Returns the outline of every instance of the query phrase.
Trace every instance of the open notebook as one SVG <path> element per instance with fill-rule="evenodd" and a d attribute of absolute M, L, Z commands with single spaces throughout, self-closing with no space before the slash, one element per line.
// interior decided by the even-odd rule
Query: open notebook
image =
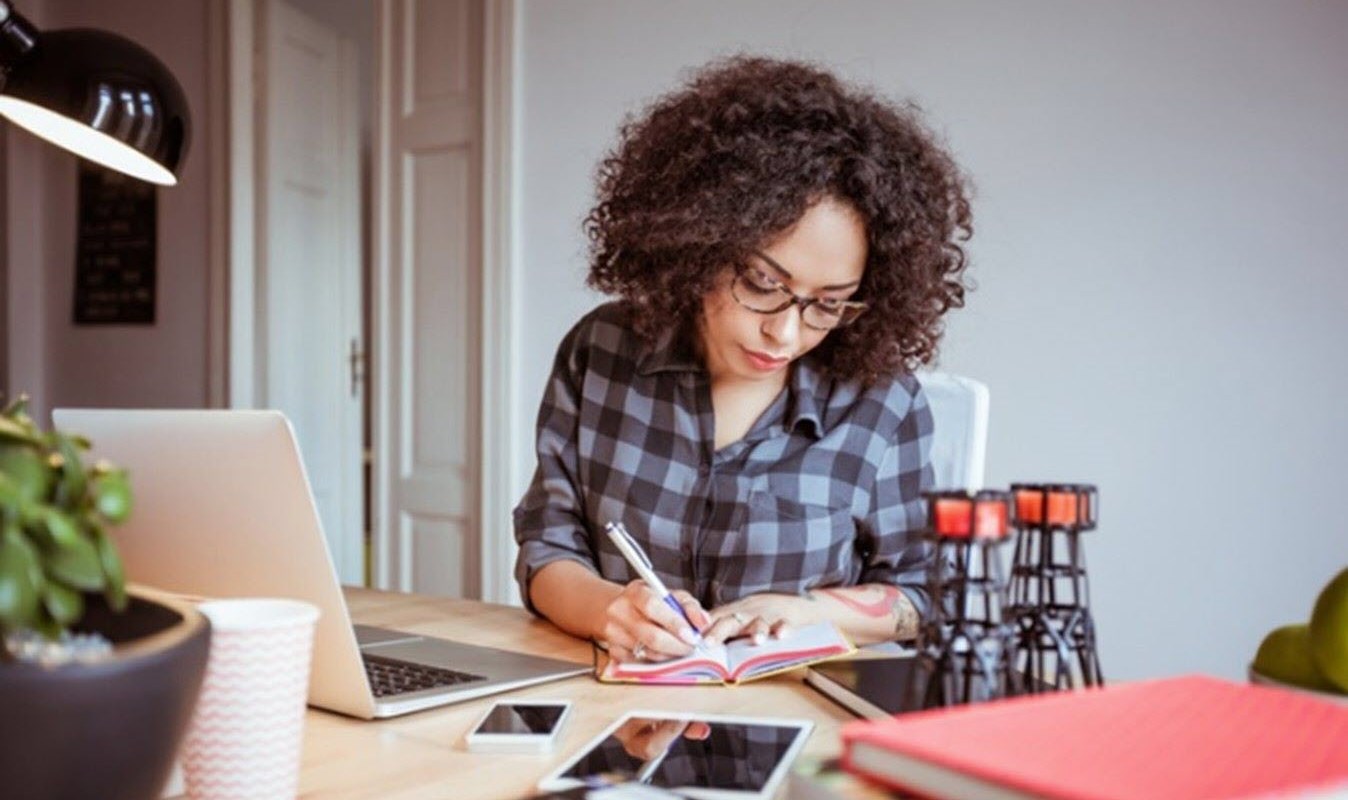
<path fill-rule="evenodd" d="M 734 640 L 725 644 L 707 644 L 702 651 L 680 659 L 649 663 L 620 663 L 610 660 L 598 677 L 602 682 L 661 684 L 702 684 L 715 683 L 732 684 L 753 680 L 805 665 L 854 653 L 857 649 L 832 623 L 824 622 L 797 629 L 782 639 L 770 639 L 756 646 L 748 639 Z"/>

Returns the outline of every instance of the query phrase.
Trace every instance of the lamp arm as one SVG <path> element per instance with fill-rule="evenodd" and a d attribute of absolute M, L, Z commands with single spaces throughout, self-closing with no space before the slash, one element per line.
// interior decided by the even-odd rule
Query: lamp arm
<path fill-rule="evenodd" d="M 38 39 L 38 32 L 36 27 L 16 11 L 8 0 L 0 0 L 0 86 L 3 81 L 3 75 L 35 47 Z"/>

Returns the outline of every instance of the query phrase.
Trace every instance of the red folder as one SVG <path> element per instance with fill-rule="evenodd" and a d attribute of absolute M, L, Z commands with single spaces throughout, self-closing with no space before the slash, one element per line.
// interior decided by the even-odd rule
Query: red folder
<path fill-rule="evenodd" d="M 844 765 L 857 774 L 928 798 L 1050 798 L 1066 800 L 1165 800 L 1170 797 L 1191 800 L 1297 796 L 1348 797 L 1348 708 L 1332 701 L 1281 689 L 1236 683 L 1205 676 L 1186 676 L 914 713 L 876 721 L 859 721 L 843 727 Z"/>

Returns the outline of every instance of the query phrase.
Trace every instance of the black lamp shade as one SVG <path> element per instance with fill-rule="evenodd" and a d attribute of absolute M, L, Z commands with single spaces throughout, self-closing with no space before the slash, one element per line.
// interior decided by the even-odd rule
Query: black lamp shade
<path fill-rule="evenodd" d="M 35 46 L 13 64 L 0 89 L 0 113 L 10 121 L 81 156 L 142 179 L 162 185 L 175 185 L 191 136 L 185 93 L 164 64 L 144 48 L 121 36 L 93 29 L 67 29 L 41 32 Z"/>

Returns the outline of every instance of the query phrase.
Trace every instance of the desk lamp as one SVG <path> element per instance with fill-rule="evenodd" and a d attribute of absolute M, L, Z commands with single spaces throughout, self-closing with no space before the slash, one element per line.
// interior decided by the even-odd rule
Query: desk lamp
<path fill-rule="evenodd" d="M 176 185 L 189 140 L 190 126 L 185 94 L 166 66 L 148 51 L 124 37 L 94 29 L 65 29 L 39 33 L 34 25 L 16 12 L 8 0 L 0 0 L 0 115 L 32 133 L 89 160 L 134 177 L 160 185 Z"/>

